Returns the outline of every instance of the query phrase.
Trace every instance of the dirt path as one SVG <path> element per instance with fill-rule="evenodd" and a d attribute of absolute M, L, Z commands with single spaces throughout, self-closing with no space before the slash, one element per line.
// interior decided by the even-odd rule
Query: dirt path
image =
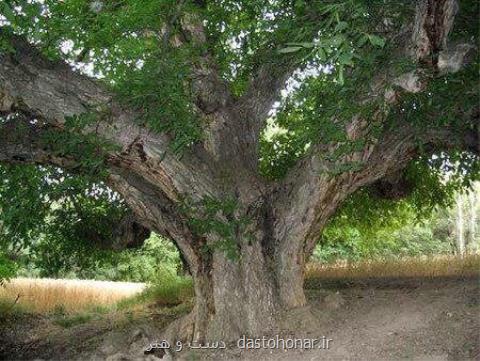
<path fill-rule="evenodd" d="M 274 349 L 241 350 L 234 345 L 226 350 L 205 353 L 198 350 L 188 350 L 177 354 L 179 360 L 217 360 L 288 361 L 353 360 L 357 361 L 394 360 L 442 361 L 447 360 L 480 360 L 480 285 L 478 277 L 467 279 L 405 280 L 374 281 L 368 280 L 358 283 L 323 284 L 327 289 L 312 289 L 307 291 L 310 300 L 309 307 L 286 316 L 285 323 L 297 331 L 292 333 L 286 329 L 279 338 L 302 338 L 331 339 L 328 349 L 294 350 L 287 351 Z M 79 330 L 92 329 L 91 325 L 78 326 L 78 334 L 75 327 L 68 330 L 69 338 L 74 338 L 77 344 L 90 341 L 95 349 L 71 349 L 68 344 L 62 345 L 63 354 L 44 353 L 45 348 L 30 347 L 32 354 L 19 356 L 8 352 L 4 346 L 1 360 L 22 360 L 39 358 L 45 360 L 108 360 L 113 361 L 144 360 L 142 345 L 149 342 L 138 330 L 146 328 L 138 324 L 123 330 L 122 340 L 118 341 L 118 332 L 105 327 L 100 342 L 92 342 L 92 338 L 99 339 L 98 332 L 82 335 Z M 311 312 L 308 324 L 295 324 L 298 313 Z M 55 349 L 55 337 L 49 336 L 50 350 Z M 21 337 L 17 341 L 17 353 L 23 341 Z M 149 360 L 159 360 L 153 356 L 149 356 Z M 35 334 L 35 327 L 28 334 Z"/>
<path fill-rule="evenodd" d="M 263 351 L 243 352 L 244 360 L 377 360 L 416 360 L 420 361 L 467 360 L 480 360 L 480 289 L 478 279 L 458 280 L 448 280 L 443 279 L 431 282 L 411 281 L 391 283 L 369 284 L 329 291 L 313 290 L 309 291 L 310 307 L 314 316 L 310 325 L 304 326 L 306 336 L 319 338 L 325 336 L 332 340 L 329 349 L 317 349 L 301 352 L 277 352 L 273 354 Z"/>

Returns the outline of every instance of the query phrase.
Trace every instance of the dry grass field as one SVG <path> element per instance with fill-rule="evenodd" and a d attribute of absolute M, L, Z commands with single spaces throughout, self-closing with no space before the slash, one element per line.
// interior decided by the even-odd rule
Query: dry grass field
<path fill-rule="evenodd" d="M 16 303 L 15 308 L 24 308 L 30 312 L 45 313 L 53 311 L 59 308 L 68 313 L 84 312 L 94 307 L 111 306 L 122 300 L 138 294 L 145 289 L 145 284 L 137 283 L 82 280 L 42 279 L 16 278 L 7 283 L 5 287 L 0 287 L 0 302 L 7 306 Z M 463 258 L 455 257 L 408 258 L 396 260 L 386 260 L 366 261 L 355 263 L 342 263 L 331 265 L 324 265 L 317 263 L 311 263 L 307 266 L 306 275 L 306 288 L 321 288 L 325 285 L 324 281 L 334 280 L 352 281 L 370 279 L 416 278 L 459 277 L 470 277 L 478 275 L 480 271 L 480 255 L 470 255 Z M 160 305 L 169 305 L 170 292 L 156 293 L 155 302 Z M 165 279 L 166 291 L 175 286 L 169 283 L 173 282 Z M 191 288 L 191 283 L 180 288 Z"/>
<path fill-rule="evenodd" d="M 82 311 L 94 306 L 108 306 L 128 297 L 138 294 L 145 288 L 145 284 L 140 283 L 118 282 L 83 280 L 48 279 L 16 278 L 7 283 L 5 287 L 0 287 L 0 299 L 4 301 L 12 304 L 17 300 L 18 305 L 27 309 L 30 311 L 42 313 L 52 311 L 59 307 L 63 308 L 67 312 L 73 312 Z"/>
<path fill-rule="evenodd" d="M 451 256 L 419 257 L 365 261 L 354 263 L 342 263 L 331 265 L 323 265 L 319 263 L 311 263 L 307 265 L 306 275 L 306 279 L 341 279 L 350 280 L 374 278 L 383 278 L 387 279 L 396 278 L 423 278 L 446 277 L 452 276 L 459 277 L 469 277 L 478 275 L 480 271 L 480 255 L 476 254 L 472 254 L 464 257 Z"/>

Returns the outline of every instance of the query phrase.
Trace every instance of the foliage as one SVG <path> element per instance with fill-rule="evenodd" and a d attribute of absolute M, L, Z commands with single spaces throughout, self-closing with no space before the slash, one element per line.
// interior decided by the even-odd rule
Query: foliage
<path fill-rule="evenodd" d="M 176 272 L 161 265 L 157 269 L 156 278 L 151 280 L 144 292 L 132 298 L 128 298 L 119 302 L 117 306 L 121 309 L 126 308 L 132 304 L 143 303 L 149 301 L 153 301 L 157 305 L 163 307 L 168 307 L 177 306 L 187 301 L 193 297 L 193 282 L 191 277 L 180 276 L 176 274 Z"/>
<path fill-rule="evenodd" d="M 421 92 L 404 94 L 399 101 L 399 104 L 390 111 L 388 120 L 390 127 L 394 127 L 400 120 L 405 120 L 416 127 L 419 134 L 425 130 L 427 126 L 432 129 L 449 126 L 457 130 L 460 137 L 465 128 L 473 128 L 476 124 L 468 119 L 478 104 L 478 76 L 480 69 L 480 58 L 476 57 L 467 67 L 455 73 L 436 77 L 428 73 L 424 76 L 433 78 L 428 83 L 427 88 Z"/>
<path fill-rule="evenodd" d="M 218 70 L 236 98 L 244 94 L 251 78 L 266 64 L 271 72 L 285 69 L 296 69 L 275 109 L 260 144 L 260 171 L 267 180 L 279 180 L 315 144 L 324 144 L 323 160 L 331 176 L 361 170 L 363 163 L 344 161 L 345 156 L 360 150 L 386 132 L 395 132 L 400 124 L 413 124 L 418 135 L 447 125 L 462 133 L 478 101 L 478 58 L 463 70 L 451 75 L 430 74 L 423 68 L 421 73 L 430 80 L 427 90 L 414 94 L 401 93 L 397 105 L 387 105 L 381 96 L 364 102 L 359 96 L 369 93 L 372 79 L 383 68 L 392 78 L 418 66 L 394 53 L 397 39 L 388 38 L 384 27 L 399 28 L 414 9 L 413 2 L 336 0 L 310 2 L 297 0 L 222 1 L 126 0 L 99 1 L 79 0 L 5 0 L 0 3 L 0 51 L 12 51 L 6 40 L 11 34 L 23 34 L 51 59 L 63 59 L 80 71 L 96 77 L 139 113 L 138 122 L 157 132 L 167 132 L 171 137 L 173 150 L 178 154 L 202 138 L 203 119 L 195 111 L 192 67 L 202 67 L 206 59 L 216 61 Z M 73 264 L 76 273 L 87 277 L 92 269 L 116 269 L 109 277 L 143 280 L 155 277 L 152 269 L 140 265 L 163 261 L 175 263 L 172 251 L 159 251 L 151 242 L 139 254 L 116 256 L 98 246 L 109 242 L 111 229 L 125 212 L 124 203 L 101 182 L 102 154 L 110 145 L 94 136 L 76 137 L 48 134 L 44 142 L 58 155 L 82 154 L 82 167 L 89 170 L 88 176 L 71 175 L 52 167 L 24 166 L 0 166 L 0 245 L 9 260 L 25 252 L 35 260 L 32 269 L 40 269 L 42 275 L 64 275 Z M 479 160 L 454 149 L 448 154 L 425 148 L 421 159 L 411 164 L 407 174 L 415 190 L 407 200 L 396 203 L 376 200 L 366 189 L 351 197 L 326 230 L 323 242 L 327 245 L 336 242 L 350 254 L 360 238 L 374 237 L 382 229 L 396 229 L 406 222 L 427 217 L 438 205 L 448 206 L 455 191 L 469 186 L 479 175 Z M 206 253 L 219 246 L 230 258 L 236 258 L 237 234 L 249 240 L 244 230 L 249 220 L 236 217 L 234 202 L 206 199 L 188 210 L 191 226 L 199 235 L 214 234 L 219 241 L 205 246 Z M 477 5 L 472 1 L 461 1 L 460 12 L 451 37 L 478 39 Z M 349 140 L 345 128 L 354 115 L 371 121 L 372 125 L 365 138 Z M 75 133 L 94 122 L 113 121 L 108 114 L 96 113 L 67 120 L 67 129 Z M 185 27 L 190 22 L 204 24 L 206 43 L 192 41 Z M 452 175 L 448 182 L 443 181 L 439 174 L 446 171 Z M 386 125 L 373 122 L 380 112 Z"/>
<path fill-rule="evenodd" d="M 140 111 L 142 115 L 141 121 L 157 132 L 168 132 L 172 134 L 173 138 L 171 145 L 173 152 L 179 153 L 201 138 L 201 131 L 198 120 L 194 115 L 189 94 L 186 94 L 184 82 L 189 75 L 186 58 L 189 54 L 180 54 L 165 49 L 161 49 L 143 62 L 141 68 L 127 69 L 122 74 L 118 74 L 118 79 L 114 87 L 121 98 Z"/>
<path fill-rule="evenodd" d="M 62 157 L 74 157 L 77 161 L 73 171 L 80 172 L 97 181 L 104 180 L 107 174 L 105 170 L 105 154 L 109 151 L 118 150 L 117 146 L 103 139 L 92 133 L 82 134 L 83 128 L 95 126 L 98 122 L 102 121 L 102 115 L 94 112 L 90 112 L 80 116 L 76 116 L 68 117 L 65 122 L 65 129 L 61 132 L 49 130 L 44 131 L 40 140 L 45 149 L 49 149 L 52 155 Z"/>
<path fill-rule="evenodd" d="M 164 31 L 165 24 L 185 11 L 172 0 L 158 1 L 137 1 L 133 0 L 108 2 L 99 1 L 97 7 L 93 6 L 93 2 L 84 0 L 73 0 L 61 2 L 55 0 L 36 1 L 9 0 L 1 4 L 0 13 L 9 22 L 6 31 L 29 35 L 50 59 L 64 59 L 90 74 L 102 78 L 106 84 L 115 90 L 124 101 L 139 109 L 142 115 L 139 120 L 157 131 L 171 132 L 175 139 L 172 145 L 174 150 L 179 151 L 200 137 L 198 125 L 194 117 L 190 101 L 191 91 L 186 84 L 190 81 L 189 64 L 197 49 L 176 48 L 168 45 L 170 40 L 159 35 Z M 171 24 L 170 37 L 178 35 L 178 24 Z"/>
<path fill-rule="evenodd" d="M 184 201 L 183 208 L 189 219 L 189 223 L 195 233 L 202 236 L 209 234 L 214 235 L 219 238 L 216 241 L 204 244 L 203 251 L 210 252 L 214 249 L 222 250 L 229 259 L 234 260 L 239 258 L 237 243 L 243 238 L 249 240 L 250 236 L 245 230 L 246 225 L 249 223 L 249 219 L 245 217 L 237 217 L 236 212 L 238 205 L 235 199 L 229 199 L 221 200 L 209 197 L 207 197 L 198 202 L 193 203 L 188 200 Z"/>
<path fill-rule="evenodd" d="M 179 152 L 201 138 L 202 121 L 194 113 L 191 67 L 200 65 L 207 54 L 217 61 L 220 72 L 235 95 L 243 94 L 251 78 L 261 66 L 268 64 L 271 72 L 287 67 L 298 69 L 291 80 L 296 84 L 277 107 L 274 123 L 288 132 L 262 141 L 261 170 L 269 178 L 280 178 L 311 144 L 337 142 L 342 146 L 327 157 L 336 159 L 357 149 L 370 139 L 352 145 L 346 141 L 343 127 L 354 113 L 367 117 L 385 106 L 381 101 L 366 105 L 354 100 L 367 89 L 373 76 L 380 69 L 393 69 L 400 74 L 413 66 L 408 61 L 395 55 L 396 40 L 383 37 L 389 29 L 401 27 L 403 21 L 413 13 L 413 3 L 388 0 L 382 2 L 343 0 L 319 2 L 280 0 L 244 1 L 240 0 L 204 1 L 143 0 L 103 1 L 75 0 L 62 1 L 48 0 L 43 1 L 9 0 L 3 2 L 0 11 L 5 20 L 2 27 L 5 32 L 25 34 L 51 58 L 65 59 L 81 70 L 99 77 L 116 91 L 122 99 L 141 111 L 140 121 L 156 131 L 166 131 L 173 136 L 173 148 Z M 444 123 L 459 111 L 445 102 L 464 105 L 466 110 L 476 98 L 475 84 L 467 95 L 468 100 L 459 98 L 477 77 L 478 68 L 473 64 L 458 79 L 456 75 L 437 78 L 428 91 L 406 96 L 402 103 L 390 112 L 392 120 L 399 116 L 424 120 L 421 129 L 433 119 Z M 451 36 L 476 37 L 478 27 L 473 20 L 477 7 L 470 1 L 462 1 L 458 23 Z M 204 24 L 207 43 L 190 41 L 194 35 L 185 33 L 185 29 L 198 23 Z M 335 174 L 358 169 L 362 165 L 346 163 L 331 170 Z"/>
<path fill-rule="evenodd" d="M 173 243 L 153 233 L 150 238 L 146 240 L 143 246 L 138 249 L 128 249 L 121 252 L 115 252 L 112 256 L 114 262 L 103 262 L 98 268 L 94 269 L 85 270 L 82 277 L 118 281 L 141 282 L 158 282 L 163 279 L 163 274 L 175 274 L 181 271 L 181 264 L 179 252 Z"/>
<path fill-rule="evenodd" d="M 322 144 L 324 163 L 334 168 L 326 167 L 327 171 L 336 174 L 362 169 L 362 163 L 343 162 L 342 157 L 363 149 L 368 144 L 375 141 L 383 134 L 396 131 L 398 127 L 406 122 L 414 126 L 418 136 L 426 131 L 448 126 L 457 131 L 459 137 L 468 129 L 476 125 L 470 118 L 478 103 L 478 79 L 479 65 L 477 56 L 464 69 L 453 74 L 432 74 L 426 69 L 418 69 L 428 81 L 428 88 L 418 93 L 400 93 L 399 100 L 395 105 L 386 104 L 383 97 L 368 98 L 365 94 L 371 93 L 372 80 L 382 74 L 391 78 L 419 68 L 409 58 L 390 55 L 396 46 L 395 39 L 382 39 L 370 26 L 379 18 L 389 19 L 392 27 L 400 26 L 400 22 L 412 9 L 405 1 L 403 5 L 378 8 L 374 5 L 370 7 L 359 1 L 347 14 L 335 11 L 331 13 L 334 17 L 321 27 L 323 32 L 317 41 L 292 43 L 281 51 L 290 55 L 307 51 L 310 57 L 292 76 L 280 102 L 276 107 L 261 141 L 260 172 L 269 179 L 278 179 L 283 177 L 297 160 L 304 156 L 312 144 Z M 368 120 L 371 124 L 369 134 L 354 141 L 347 139 L 346 126 L 355 117 Z M 454 29 L 452 36 L 477 37 L 476 26 L 464 24 Z M 465 19 L 473 14 L 472 7 L 462 4 L 459 17 Z M 340 44 L 332 45 L 331 38 L 341 40 Z M 343 2 L 333 5 L 325 5 L 341 9 Z M 384 114 L 384 124 L 378 120 L 378 114 Z M 431 149 L 423 149 L 425 154 L 430 153 Z M 328 24 L 338 24 L 332 29 Z"/>
<path fill-rule="evenodd" d="M 0 252 L 0 286 L 4 285 L 5 281 L 7 281 L 11 278 L 16 275 L 17 268 L 16 264 L 7 258 L 4 254 Z"/>
<path fill-rule="evenodd" d="M 374 126 L 366 137 L 354 141 L 348 140 L 344 126 L 356 115 L 368 119 L 375 119 L 375 112 L 382 110 L 385 104 L 376 102 L 352 104 L 351 99 L 355 99 L 359 88 L 366 84 L 371 74 L 362 70 L 355 70 L 341 87 L 332 83 L 332 74 L 326 72 L 304 80 L 300 88 L 287 96 L 284 100 L 279 111 L 269 124 L 277 130 L 265 133 L 261 143 L 262 154 L 260 169 L 264 176 L 270 179 L 282 178 L 297 160 L 303 156 L 312 144 L 320 143 L 331 148 L 324 157 L 327 162 L 337 165 L 342 156 L 362 149 L 370 142 L 378 138 L 380 134 L 396 131 L 398 125 L 407 122 L 415 127 L 417 136 L 423 134 L 426 129 L 432 130 L 447 126 L 457 130 L 458 137 L 475 124 L 467 118 L 474 110 L 478 102 L 478 80 L 479 62 L 474 62 L 464 70 L 452 75 L 445 75 L 431 82 L 427 91 L 414 94 L 403 95 L 397 105 L 388 109 L 386 123 L 381 127 Z M 339 169 L 340 172 L 361 169 L 361 164 L 347 164 L 346 169 Z M 422 154 L 429 155 L 433 149 L 421 149 Z M 449 157 L 463 158 L 466 154 L 458 153 Z M 368 61 L 362 57 L 362 61 L 368 67 Z M 451 141 L 461 141 L 453 136 Z M 474 168 L 468 171 L 474 173 L 478 168 Z"/>
<path fill-rule="evenodd" d="M 193 283 L 191 277 L 183 277 L 170 272 L 164 272 L 159 275 L 157 280 L 153 283 L 150 286 L 141 297 L 154 300 L 158 306 L 168 307 L 180 305 L 184 301 L 193 297 Z"/>
<path fill-rule="evenodd" d="M 353 195 L 345 204 L 327 226 L 323 233 L 320 241 L 313 254 L 313 259 L 327 263 L 342 260 L 356 261 L 367 259 L 427 255 L 450 254 L 456 253 L 456 236 L 452 230 L 453 210 L 459 195 L 465 189 L 465 185 L 455 180 L 453 172 L 449 180 L 445 181 L 446 185 L 437 186 L 438 178 L 424 173 L 425 184 L 416 188 L 409 197 L 399 201 L 383 200 L 371 195 L 366 189 Z M 423 169 L 428 173 L 428 167 Z M 417 166 L 410 169 L 416 170 Z"/>
<path fill-rule="evenodd" d="M 2 3 L 0 12 L 5 20 L 3 24 L 4 32 L 17 33 L 28 36 L 49 58 L 66 60 L 79 69 L 101 78 L 118 93 L 121 98 L 141 110 L 141 121 L 157 131 L 167 131 L 173 135 L 175 150 L 184 149 L 201 137 L 201 121 L 195 116 L 192 104 L 192 65 L 198 65 L 207 52 L 217 61 L 220 72 L 236 95 L 243 94 L 251 76 L 262 65 L 271 64 L 271 71 L 293 63 L 298 68 L 330 66 L 334 75 L 333 82 L 343 86 L 346 70 L 361 60 L 363 64 L 373 48 L 385 48 L 385 41 L 374 27 L 375 20 L 388 16 L 397 20 L 409 7 L 392 1 L 389 7 L 367 1 L 348 0 L 310 3 L 303 1 L 239 1 L 235 0 L 206 2 L 165 0 L 159 1 L 103 1 L 75 0 L 63 1 L 47 0 L 43 1 L 9 0 Z M 208 44 L 189 42 L 189 37 L 182 28 L 189 22 L 203 20 Z"/>
<path fill-rule="evenodd" d="M 100 252 L 92 248 L 78 249 L 73 252 L 59 244 L 54 244 L 55 249 L 48 252 L 37 251 L 33 254 L 26 252 L 18 259 L 18 275 L 28 277 L 42 277 L 74 279 L 78 278 L 85 279 L 137 282 L 154 282 L 163 276 L 163 272 L 176 273 L 181 271 L 181 264 L 178 251 L 172 243 L 152 233 L 150 238 L 146 240 L 144 245 L 137 249 L 127 249 L 122 251 L 104 250 Z M 52 267 L 52 253 L 59 259 Z M 42 243 L 39 247 L 45 247 Z"/>
<path fill-rule="evenodd" d="M 74 176 L 56 168 L 31 166 L 0 166 L 0 217 L 1 221 L 0 246 L 3 251 L 0 266 L 0 278 L 13 276 L 15 268 L 13 264 L 18 263 L 20 274 L 31 276 L 52 277 L 76 277 L 98 279 L 123 280 L 144 282 L 155 279 L 157 266 L 160 262 L 172 271 L 176 271 L 180 266 L 179 254 L 174 245 L 154 234 L 141 249 L 115 252 L 111 248 L 115 241 L 112 231 L 125 214 L 126 208 L 118 195 L 107 188 L 101 183 L 96 183 L 87 177 Z"/>
<path fill-rule="evenodd" d="M 88 322 L 92 320 L 92 315 L 90 314 L 77 314 L 72 316 L 64 315 L 59 315 L 55 320 L 54 318 L 54 323 L 61 326 L 65 328 L 68 328 Z"/>
<path fill-rule="evenodd" d="M 454 240 L 449 237 L 439 237 L 436 230 L 441 226 L 441 221 L 436 214 L 433 219 L 416 223 L 413 212 L 404 221 L 404 225 L 396 228 L 392 226 L 381 229 L 374 233 L 363 233 L 353 225 L 347 228 L 333 230 L 330 228 L 324 233 L 322 241 L 314 251 L 313 260 L 325 263 L 332 263 L 340 260 L 357 261 L 368 259 L 397 258 L 431 255 L 453 254 L 455 250 Z"/>
<path fill-rule="evenodd" d="M 0 166 L 0 205 L 2 225 L 0 236 L 0 247 L 10 259 L 18 259 L 24 253 L 28 254 L 28 259 L 42 270 L 41 275 L 57 275 L 72 267 L 91 268 L 102 257 L 112 257 L 109 253 L 104 251 L 112 241 L 112 230 L 126 212 L 125 207 L 117 195 L 100 183 L 95 183 L 87 177 L 73 176 L 56 168 L 32 166 Z"/>

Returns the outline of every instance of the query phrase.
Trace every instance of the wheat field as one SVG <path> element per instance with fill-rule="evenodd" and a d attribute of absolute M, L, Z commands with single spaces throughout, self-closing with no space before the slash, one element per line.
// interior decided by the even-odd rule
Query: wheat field
<path fill-rule="evenodd" d="M 426 278 L 455 276 L 458 277 L 468 277 L 480 275 L 480 254 L 471 254 L 464 257 L 454 256 L 427 256 L 395 259 L 373 260 L 368 260 L 352 263 L 343 262 L 341 263 L 326 265 L 319 263 L 308 263 L 306 270 L 306 278 L 327 279 L 349 279 L 372 278 L 400 278 L 411 277 Z"/>
<path fill-rule="evenodd" d="M 8 282 L 4 287 L 0 287 L 0 298 L 6 302 L 16 303 L 21 306 L 26 308 L 30 311 L 43 313 L 51 311 L 60 307 L 67 312 L 75 312 L 98 306 L 110 306 L 121 300 L 139 293 L 144 290 L 145 284 L 141 283 L 119 282 L 84 280 L 54 279 L 16 278 Z"/>

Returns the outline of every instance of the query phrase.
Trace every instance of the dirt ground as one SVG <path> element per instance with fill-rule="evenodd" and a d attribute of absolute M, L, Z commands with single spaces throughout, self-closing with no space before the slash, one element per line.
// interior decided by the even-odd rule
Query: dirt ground
<path fill-rule="evenodd" d="M 174 354 L 173 358 L 186 361 L 192 360 L 287 361 L 353 360 L 357 361 L 392 360 L 440 361 L 447 360 L 480 360 L 480 283 L 478 277 L 463 279 L 454 278 L 420 279 L 366 280 L 353 282 L 325 282 L 315 285 L 316 289 L 308 289 L 309 306 L 284 316 L 283 323 L 288 326 L 278 335 L 279 339 L 320 339 L 315 348 L 290 350 L 270 349 L 242 350 L 232 343 L 227 349 L 212 351 L 188 349 Z M 106 360 L 110 361 L 147 360 L 160 360 L 160 355 L 144 355 L 144 348 L 154 340 L 155 331 L 172 320 L 168 315 L 149 316 L 118 326 L 107 320 L 94 321 L 62 330 L 60 326 L 53 327 L 46 319 L 24 320 L 18 319 L 13 323 L 4 321 L 0 327 L 0 360 Z M 172 356 L 165 354 L 161 360 L 171 360 Z M 327 350 L 323 337 L 330 340 Z M 276 339 L 276 334 L 267 337 Z"/>

